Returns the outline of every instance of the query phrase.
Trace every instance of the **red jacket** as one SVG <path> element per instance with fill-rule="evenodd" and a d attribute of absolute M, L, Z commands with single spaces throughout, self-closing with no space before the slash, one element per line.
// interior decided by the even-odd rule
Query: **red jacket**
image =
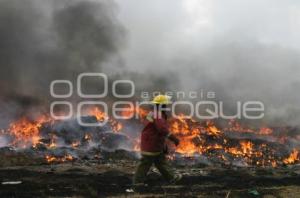
<path fill-rule="evenodd" d="M 163 118 L 154 118 L 154 116 L 150 115 L 150 118 L 147 120 L 149 121 L 146 125 L 142 132 L 141 137 L 141 149 L 142 153 L 145 152 L 161 152 L 164 150 L 165 144 L 165 139 L 168 137 L 169 133 L 168 127 L 167 120 Z"/>

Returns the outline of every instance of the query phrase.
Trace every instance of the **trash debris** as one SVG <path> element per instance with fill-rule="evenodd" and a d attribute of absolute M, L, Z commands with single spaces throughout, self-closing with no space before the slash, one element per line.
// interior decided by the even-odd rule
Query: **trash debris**
<path fill-rule="evenodd" d="M 15 185 L 20 184 L 23 182 L 21 181 L 9 181 L 7 182 L 2 182 L 2 185 Z"/>
<path fill-rule="evenodd" d="M 253 189 L 249 189 L 248 192 L 250 194 L 257 196 L 259 196 L 259 192 L 257 190 Z"/>
<path fill-rule="evenodd" d="M 126 189 L 126 192 L 129 193 L 133 193 L 135 191 L 132 189 Z"/>
<path fill-rule="evenodd" d="M 228 191 L 227 195 L 226 193 L 226 198 L 229 198 L 229 196 L 231 192 L 231 191 L 232 190 Z"/>

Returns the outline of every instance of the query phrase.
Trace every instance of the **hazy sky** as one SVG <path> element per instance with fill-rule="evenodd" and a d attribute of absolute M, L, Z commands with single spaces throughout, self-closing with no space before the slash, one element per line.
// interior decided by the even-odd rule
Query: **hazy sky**
<path fill-rule="evenodd" d="M 180 0 L 115 0 L 118 7 L 118 17 L 127 31 L 127 45 L 123 52 L 124 63 L 133 70 L 148 71 L 157 71 L 164 74 L 168 79 L 173 77 L 161 71 L 168 70 L 175 72 L 180 80 L 180 87 L 185 90 L 196 90 L 202 88 L 213 90 L 220 96 L 231 101 L 255 99 L 265 101 L 267 110 L 272 118 L 298 124 L 300 112 L 300 52 L 300 2 L 295 0 Z"/>
<path fill-rule="evenodd" d="M 271 45 L 279 45 L 283 47 L 299 49 L 300 39 L 300 1 L 290 0 L 220 0 L 153 0 L 149 1 L 133 0 L 116 0 L 119 7 L 119 17 L 129 33 L 129 40 L 125 58 L 129 66 L 133 67 L 140 66 L 147 64 L 149 59 L 169 60 L 185 51 L 193 54 L 209 45 L 214 45 L 217 40 L 224 40 L 228 42 L 243 42 L 243 40 L 253 40 L 262 44 Z M 150 65 L 155 68 L 155 63 Z M 155 57 L 148 55 L 155 54 Z"/>

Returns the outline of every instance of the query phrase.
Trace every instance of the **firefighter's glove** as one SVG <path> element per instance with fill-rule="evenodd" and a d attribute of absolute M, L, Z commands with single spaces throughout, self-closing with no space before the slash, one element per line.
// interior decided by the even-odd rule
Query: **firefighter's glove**
<path fill-rule="evenodd" d="M 178 146 L 180 142 L 178 138 L 177 139 L 174 135 L 170 135 L 169 138 L 175 145 L 176 146 Z"/>

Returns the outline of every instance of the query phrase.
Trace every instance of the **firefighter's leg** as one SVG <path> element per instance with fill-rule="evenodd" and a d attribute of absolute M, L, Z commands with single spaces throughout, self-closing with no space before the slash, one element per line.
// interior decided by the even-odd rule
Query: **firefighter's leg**
<path fill-rule="evenodd" d="M 165 179 L 170 182 L 171 181 L 174 179 L 174 172 L 171 167 L 168 163 L 166 159 L 164 154 L 160 154 L 162 155 L 157 156 L 154 161 L 155 165 Z"/>
<path fill-rule="evenodd" d="M 134 184 L 142 183 L 145 182 L 147 174 L 153 162 L 153 158 L 149 156 L 142 156 L 141 161 L 140 161 L 135 173 L 133 181 Z"/>

